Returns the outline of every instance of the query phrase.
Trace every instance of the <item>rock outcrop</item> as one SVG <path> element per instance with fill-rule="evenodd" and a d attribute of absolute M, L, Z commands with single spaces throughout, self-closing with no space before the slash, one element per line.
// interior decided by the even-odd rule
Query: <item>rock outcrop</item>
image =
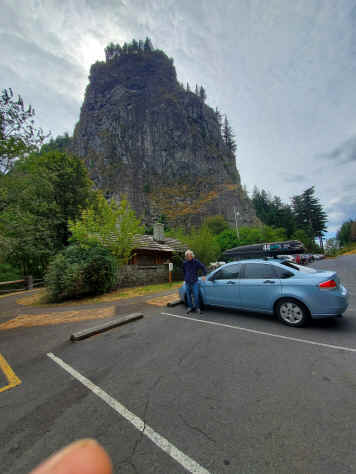
<path fill-rule="evenodd" d="M 242 188 L 234 154 L 224 141 L 216 112 L 204 103 L 204 97 L 186 90 L 177 82 L 176 73 L 173 63 L 162 51 L 142 47 L 141 42 L 139 47 L 124 51 L 118 46 L 112 49 L 105 62 L 97 62 L 91 68 L 87 89 L 79 120 L 74 132 L 73 151 L 85 161 L 91 177 L 98 187 L 104 191 L 106 196 L 120 200 L 125 194 L 140 219 L 149 224 L 163 214 L 171 225 L 199 225 L 206 216 L 222 214 L 229 222 L 234 222 L 233 208 L 237 207 L 240 213 L 240 225 L 255 225 L 259 223 L 250 200 Z"/>

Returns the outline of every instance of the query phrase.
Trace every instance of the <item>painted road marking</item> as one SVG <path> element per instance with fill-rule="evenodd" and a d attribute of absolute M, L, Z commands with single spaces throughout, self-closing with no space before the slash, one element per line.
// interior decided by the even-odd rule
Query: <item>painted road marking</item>
<path fill-rule="evenodd" d="M 178 449 L 165 438 L 156 432 L 141 419 L 112 397 L 103 390 L 66 363 L 61 359 L 52 353 L 46 354 L 50 358 L 71 375 L 80 382 L 128 421 L 137 429 L 150 439 L 156 445 L 181 465 L 189 472 L 197 474 L 210 474 L 208 471 Z"/>
<path fill-rule="evenodd" d="M 225 327 L 231 329 L 247 332 L 254 334 L 262 335 L 291 341 L 323 347 L 336 350 L 339 350 L 356 353 L 356 348 L 347 347 L 328 344 L 322 343 L 315 341 L 305 339 L 286 336 L 255 330 L 232 325 L 199 319 L 184 316 L 168 313 L 162 312 L 161 315 L 164 315 L 187 320 L 215 326 Z"/>
<path fill-rule="evenodd" d="M 20 379 L 18 378 L 9 365 L 3 356 L 0 353 L 0 369 L 4 372 L 5 376 L 8 381 L 8 385 L 4 386 L 5 387 L 0 387 L 0 392 L 10 389 L 22 383 Z"/>

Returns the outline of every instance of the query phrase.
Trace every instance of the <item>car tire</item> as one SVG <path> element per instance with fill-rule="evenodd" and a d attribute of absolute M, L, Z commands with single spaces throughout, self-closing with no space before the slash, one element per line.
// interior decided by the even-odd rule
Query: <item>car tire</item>
<path fill-rule="evenodd" d="M 277 302 L 275 310 L 276 310 L 276 314 L 280 321 L 289 326 L 294 327 L 300 327 L 305 326 L 309 319 L 309 313 L 307 309 L 303 303 L 293 299 L 287 299 L 287 298 Z"/>

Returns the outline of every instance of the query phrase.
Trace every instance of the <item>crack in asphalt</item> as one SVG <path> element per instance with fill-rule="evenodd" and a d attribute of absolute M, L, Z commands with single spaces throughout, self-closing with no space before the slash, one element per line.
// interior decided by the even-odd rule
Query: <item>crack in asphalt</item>
<path fill-rule="evenodd" d="M 195 426 L 189 424 L 180 413 L 179 416 L 185 425 L 189 428 L 201 434 L 205 437 L 210 441 L 216 444 L 216 440 L 209 436 L 209 435 L 199 428 Z"/>
<path fill-rule="evenodd" d="M 198 344 L 194 344 L 189 351 L 188 351 L 184 354 L 183 355 L 178 361 L 178 366 L 181 366 L 184 360 L 190 356 L 194 351 L 197 345 Z"/>
<path fill-rule="evenodd" d="M 160 382 L 163 377 L 161 374 L 153 384 L 149 390 L 148 398 L 146 402 L 143 417 L 143 421 L 144 425 L 141 431 L 140 430 L 140 435 L 136 440 L 133 447 L 131 454 L 127 460 L 124 461 L 131 466 L 134 470 L 137 474 L 138 473 L 137 469 L 133 461 L 133 459 L 139 446 L 142 442 L 146 427 L 146 419 L 147 413 L 151 399 L 151 395 L 153 390 L 155 390 L 155 389 Z"/>

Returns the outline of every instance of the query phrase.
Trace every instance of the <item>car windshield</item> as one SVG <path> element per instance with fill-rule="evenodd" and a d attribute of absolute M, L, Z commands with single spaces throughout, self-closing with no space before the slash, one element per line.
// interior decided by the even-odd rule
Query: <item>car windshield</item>
<path fill-rule="evenodd" d="M 280 263 L 284 264 L 283 265 L 299 271 L 306 273 L 316 273 L 317 271 L 316 269 L 299 265 L 290 261 L 286 260 Z"/>

